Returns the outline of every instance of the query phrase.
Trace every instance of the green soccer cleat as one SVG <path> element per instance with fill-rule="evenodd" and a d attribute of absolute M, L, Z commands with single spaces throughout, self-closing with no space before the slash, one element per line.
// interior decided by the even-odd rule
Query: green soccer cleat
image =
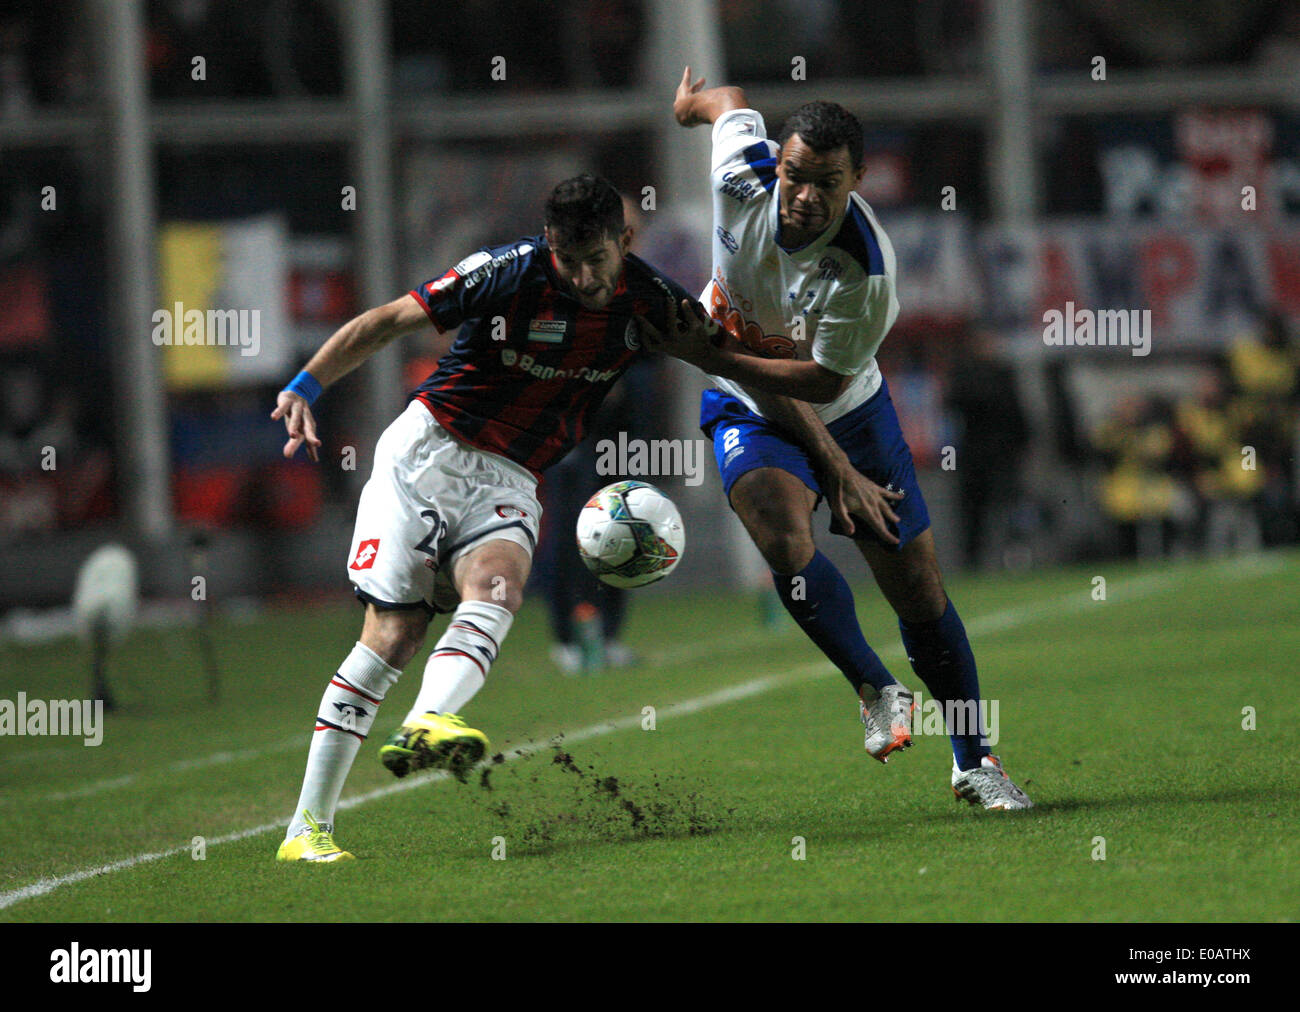
<path fill-rule="evenodd" d="M 463 783 L 475 765 L 487 754 L 489 743 L 483 732 L 469 727 L 457 714 L 428 712 L 393 731 L 378 752 L 383 765 L 399 778 L 421 769 L 432 768 L 445 769 Z"/>
<path fill-rule="evenodd" d="M 280 846 L 276 856 L 277 861 L 303 861 L 325 863 L 355 859 L 353 854 L 342 850 L 333 840 L 331 829 L 323 827 L 313 819 L 309 813 L 304 810 L 303 814 L 308 826 L 297 835 L 284 841 Z"/>

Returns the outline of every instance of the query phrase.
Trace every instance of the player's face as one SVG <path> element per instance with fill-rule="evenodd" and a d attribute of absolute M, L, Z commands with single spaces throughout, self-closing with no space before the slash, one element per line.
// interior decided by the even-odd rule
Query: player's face
<path fill-rule="evenodd" d="M 813 151 L 797 133 L 792 135 L 782 147 L 777 169 L 780 204 L 780 218 L 783 241 L 796 245 L 804 245 L 817 237 L 845 209 L 850 194 L 862 179 L 864 169 L 854 169 L 848 147 L 844 146 L 825 152 Z"/>
<path fill-rule="evenodd" d="M 590 310 L 603 309 L 613 297 L 623 266 L 623 257 L 630 245 L 632 230 L 626 227 L 618 239 L 608 236 L 581 245 L 567 244 L 560 241 L 549 228 L 546 232 L 547 241 L 552 250 L 554 267 L 562 282 L 567 285 L 583 307 Z"/>

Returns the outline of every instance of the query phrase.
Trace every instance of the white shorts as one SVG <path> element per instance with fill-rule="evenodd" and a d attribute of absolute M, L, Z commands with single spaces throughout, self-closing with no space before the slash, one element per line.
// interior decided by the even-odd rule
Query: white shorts
<path fill-rule="evenodd" d="M 360 599 L 387 608 L 423 606 L 433 612 L 452 612 L 460 599 L 451 582 L 452 565 L 461 554 L 495 538 L 511 541 L 533 554 L 542 510 L 536 496 L 536 481 L 526 469 L 498 455 L 471 448 L 446 432 L 421 402 L 413 400 L 377 441 L 372 475 L 362 490 L 348 563 L 348 575 Z"/>

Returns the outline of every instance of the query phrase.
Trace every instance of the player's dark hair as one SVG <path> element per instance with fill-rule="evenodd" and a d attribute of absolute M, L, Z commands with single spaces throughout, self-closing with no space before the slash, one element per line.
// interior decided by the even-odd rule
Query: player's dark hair
<path fill-rule="evenodd" d="M 604 178 L 583 174 L 563 181 L 554 188 L 545 205 L 545 224 L 553 233 L 557 241 L 567 246 L 581 246 L 606 237 L 620 237 L 624 228 L 624 211 L 622 199 L 617 190 Z"/>
<path fill-rule="evenodd" d="M 864 149 L 863 130 L 861 123 L 855 116 L 836 103 L 819 100 L 807 103 L 790 115 L 783 125 L 777 142 L 784 146 L 791 136 L 797 133 L 805 144 L 820 155 L 843 146 L 847 146 L 852 166 L 856 170 L 862 166 Z"/>

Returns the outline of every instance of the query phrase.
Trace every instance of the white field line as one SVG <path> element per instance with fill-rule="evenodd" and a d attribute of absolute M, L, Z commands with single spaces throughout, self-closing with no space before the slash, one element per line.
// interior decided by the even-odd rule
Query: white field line
<path fill-rule="evenodd" d="M 187 845 L 136 855 L 108 864 L 38 881 L 0 895 L 0 910 L 25 900 L 48 894 L 61 887 L 99 876 L 125 870 L 165 858 L 191 852 L 191 847 Z M 773 676 L 757 679 L 662 708 L 673 715 L 694 713 L 764 693 L 794 680 L 788 675 L 784 678 Z M 343 799 L 338 806 L 343 811 L 392 795 L 419 788 L 434 782 L 449 779 L 447 772 L 435 771 L 413 776 L 383 787 Z M 606 721 L 554 736 L 554 741 L 579 742 L 639 725 L 643 718 L 638 714 Z M 206 840 L 208 848 L 284 829 L 286 822 L 282 820 L 248 828 Z M 505 754 L 505 760 L 514 760 L 534 753 L 547 746 L 543 744 L 515 748 Z M 808 672 L 800 671 L 801 676 L 806 677 Z"/>
<path fill-rule="evenodd" d="M 305 752 L 311 743 L 310 734 L 300 734 L 291 738 L 263 746 L 233 751 L 226 750 L 171 763 L 142 774 L 130 773 L 89 782 L 75 788 L 38 794 L 0 796 L 0 808 L 9 805 L 50 803 L 81 799 L 134 784 L 143 778 L 257 759 L 269 754 L 300 749 Z M 793 639 L 798 629 L 792 626 L 787 629 L 773 632 L 697 640 L 684 646 L 655 653 L 646 657 L 643 667 L 658 668 L 765 644 L 784 638 Z M 68 753 L 49 750 L 42 753 L 27 753 L 16 761 L 40 757 L 64 756 Z"/>
<path fill-rule="evenodd" d="M 36 795 L 0 796 L 0 808 L 7 805 L 36 804 L 81 799 L 108 791 L 125 787 L 138 782 L 142 777 L 172 773 L 256 759 L 268 754 L 301 748 L 305 750 L 310 745 L 310 738 L 303 735 L 264 746 L 234 751 L 223 751 L 179 761 L 151 770 L 146 774 L 131 773 L 89 782 L 79 787 Z"/>
<path fill-rule="evenodd" d="M 764 646 L 785 639 L 797 639 L 798 628 L 790 624 L 779 629 L 759 632 L 750 630 L 724 637 L 703 638 L 648 654 L 642 664 L 649 668 L 664 667 L 746 648 Z M 226 750 L 177 762 L 149 771 L 149 775 L 164 774 L 258 759 L 265 755 L 308 747 L 310 736 L 297 735 L 268 745 L 234 751 Z M 131 773 L 90 782 L 76 788 L 35 795 L 0 797 L 0 806 L 24 803 L 44 803 L 80 799 L 134 784 L 142 775 Z M 1271 574 L 1285 568 L 1285 560 L 1275 554 L 1255 553 L 1223 559 L 1215 567 L 1225 579 L 1245 579 Z M 1094 603 L 1087 591 L 1037 606 L 1037 614 L 1059 613 L 1060 608 L 1076 611 Z M 0 764 L 19 763 L 65 757 L 68 753 L 51 748 L 0 756 Z M 1010 616 L 1018 616 L 1031 606 L 1022 606 L 983 618 L 984 625 L 968 627 L 968 631 L 993 632 L 1002 628 Z M 1140 593 L 1151 580 L 1163 585 L 1176 577 L 1170 573 L 1159 573 L 1126 581 L 1118 587 L 1122 595 Z"/>
<path fill-rule="evenodd" d="M 779 629 L 760 632 L 748 631 L 735 635 L 697 639 L 645 655 L 641 666 L 651 668 L 665 667 L 717 654 L 766 644 L 784 638 L 794 638 L 799 629 L 791 625 Z M 309 746 L 310 733 L 267 745 L 235 752 L 223 751 L 172 764 L 150 772 L 171 772 L 256 758 L 267 753 Z M 67 758 L 68 752 L 52 746 L 7 754 L 0 757 L 0 766 Z M 99 783 L 117 786 L 124 777 L 115 777 L 86 784 L 76 796 L 81 797 L 97 792 Z M 31 801 L 53 800 L 52 796 L 23 798 Z M 18 800 L 0 798 L 0 805 Z"/>
<path fill-rule="evenodd" d="M 824 660 L 801 665 L 781 675 L 766 676 L 662 707 L 660 711 L 673 715 L 687 715 L 755 696 L 834 670 Z M 1040 605 L 1019 606 L 972 619 L 966 626 L 971 635 L 987 635 L 1029 623 L 1041 617 L 1059 616 L 1063 610 L 1080 611 L 1106 603 L 1092 600 L 1088 588 Z M 118 872 L 190 851 L 190 845 L 135 855 L 115 862 L 43 880 L 0 894 L 0 910 L 92 877 Z M 444 771 L 416 775 L 393 784 L 343 799 L 338 808 L 345 810 L 449 778 Z M 1178 585 L 1177 573 L 1158 573 L 1119 584 L 1108 591 L 1108 600 L 1132 601 Z M 643 718 L 638 714 L 616 718 L 557 735 L 552 740 L 579 742 L 640 725 Z M 240 830 L 207 840 L 207 847 L 228 843 L 284 829 L 283 820 Z M 1281 562 L 1275 566 L 1226 566 L 1224 576 L 1247 578 L 1281 569 Z M 545 745 L 519 746 L 504 755 L 508 761 L 532 754 Z M 882 658 L 901 659 L 903 652 L 898 646 L 880 652 Z"/>

